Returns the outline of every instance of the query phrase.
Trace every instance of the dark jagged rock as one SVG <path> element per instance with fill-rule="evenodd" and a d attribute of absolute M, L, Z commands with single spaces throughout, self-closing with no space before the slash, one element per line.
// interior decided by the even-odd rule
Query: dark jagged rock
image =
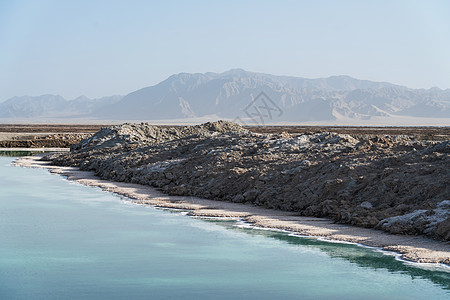
<path fill-rule="evenodd" d="M 45 157 L 55 164 L 77 166 L 85 170 L 91 170 L 104 179 L 137 183 L 154 186 L 171 195 L 190 195 L 217 200 L 252 204 L 269 208 L 297 212 L 301 215 L 331 218 L 338 222 L 366 227 L 375 227 L 392 233 L 409 234 L 419 234 L 442 240 L 450 240 L 449 227 L 450 208 L 449 201 L 449 177 L 450 163 L 448 147 L 449 142 L 417 141 L 396 136 L 373 136 L 366 139 L 343 134 L 324 132 L 299 135 L 282 134 L 260 134 L 249 132 L 235 123 L 221 121 L 194 126 L 164 128 L 147 124 L 125 124 L 103 129 L 91 137 L 73 146 L 71 152 Z"/>

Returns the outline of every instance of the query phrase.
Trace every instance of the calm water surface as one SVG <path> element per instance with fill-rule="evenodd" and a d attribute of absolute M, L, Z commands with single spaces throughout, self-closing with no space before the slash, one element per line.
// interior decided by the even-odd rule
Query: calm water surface
<path fill-rule="evenodd" d="M 392 256 L 353 245 L 322 242 L 314 239 L 291 236 L 285 233 L 238 227 L 235 221 L 218 221 L 195 219 L 177 212 L 136 205 L 99 189 L 75 184 L 41 169 L 29 169 L 11 166 L 12 157 L 0 157 L 0 299 L 273 299 L 450 299 L 450 273 L 442 269 L 425 269 L 398 261 Z"/>

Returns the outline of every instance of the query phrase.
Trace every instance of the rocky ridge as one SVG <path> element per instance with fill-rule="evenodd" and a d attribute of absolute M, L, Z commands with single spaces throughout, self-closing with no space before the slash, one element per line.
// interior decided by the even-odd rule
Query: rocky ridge
<path fill-rule="evenodd" d="M 54 154 L 43 158 L 57 165 L 79 167 L 83 170 L 92 170 L 103 179 L 150 185 L 172 195 L 190 195 L 220 201 L 246 203 L 273 209 L 298 212 L 299 215 L 331 218 L 337 222 L 365 227 L 373 227 L 392 233 L 422 235 L 441 240 L 450 240 L 450 203 L 449 199 L 450 141 L 431 141 L 417 140 L 412 136 L 376 135 L 367 138 L 329 132 L 312 132 L 308 134 L 292 135 L 287 133 L 267 134 L 253 133 L 234 123 L 220 121 L 194 126 L 163 128 L 145 123 L 137 124 L 124 124 L 102 129 L 92 136 L 73 146 L 70 153 Z"/>

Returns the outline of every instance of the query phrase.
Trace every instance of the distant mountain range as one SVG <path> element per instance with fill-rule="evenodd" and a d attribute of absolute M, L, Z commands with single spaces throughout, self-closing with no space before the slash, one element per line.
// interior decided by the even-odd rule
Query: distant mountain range
<path fill-rule="evenodd" d="M 111 96 L 98 99 L 90 99 L 84 96 L 81 96 L 75 99 L 69 101 L 58 95 L 43 95 L 35 97 L 27 96 L 14 97 L 0 103 L 0 118 L 17 119 L 32 119 L 36 120 L 40 118 L 54 119 L 69 118 L 67 119 L 78 118 L 85 118 L 91 116 L 93 116 L 104 108 L 117 102 L 123 98 L 123 96 Z"/>
<path fill-rule="evenodd" d="M 413 89 L 384 82 L 375 82 L 357 79 L 346 76 L 335 76 L 317 79 L 309 79 L 248 72 L 241 69 L 233 69 L 223 73 L 198 73 L 194 74 L 182 73 L 172 76 L 158 84 L 135 91 L 125 96 L 114 96 L 91 100 L 85 97 L 81 97 L 68 101 L 60 96 L 46 95 L 35 97 L 15 97 L 0 103 L 0 118 L 9 120 L 20 119 L 72 119 L 132 121 L 143 120 L 162 120 L 187 119 L 207 117 L 237 120 L 246 123 L 319 122 L 332 122 L 342 120 L 348 120 L 363 123 L 374 118 L 382 118 L 386 120 L 399 117 L 436 118 L 450 119 L 450 89 L 442 90 L 437 88 L 427 89 Z"/>

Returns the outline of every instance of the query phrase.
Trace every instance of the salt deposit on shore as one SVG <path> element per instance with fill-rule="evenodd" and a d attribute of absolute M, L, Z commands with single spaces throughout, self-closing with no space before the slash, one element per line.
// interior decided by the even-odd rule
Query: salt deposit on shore
<path fill-rule="evenodd" d="M 209 200 L 195 197 L 183 196 L 168 196 L 151 187 L 138 184 L 121 182 L 114 182 L 100 179 L 91 172 L 87 171 L 82 171 L 74 167 L 63 167 L 50 165 L 49 161 L 41 161 L 39 155 L 30 157 L 23 157 L 15 161 L 16 165 L 26 167 L 36 167 L 47 168 L 51 172 L 65 176 L 70 180 L 89 186 L 96 186 L 108 191 L 130 198 L 134 203 L 153 205 L 159 207 L 186 209 L 191 210 L 190 215 L 197 216 L 220 217 L 235 217 L 259 227 L 286 230 L 301 235 L 319 237 L 334 241 L 351 242 L 395 252 L 400 253 L 402 258 L 406 260 L 423 263 L 436 263 L 450 265 L 450 243 L 437 241 L 420 236 L 394 235 L 378 230 L 339 224 L 327 219 L 300 216 L 294 212 L 288 212 L 262 208 L 244 204 Z"/>

